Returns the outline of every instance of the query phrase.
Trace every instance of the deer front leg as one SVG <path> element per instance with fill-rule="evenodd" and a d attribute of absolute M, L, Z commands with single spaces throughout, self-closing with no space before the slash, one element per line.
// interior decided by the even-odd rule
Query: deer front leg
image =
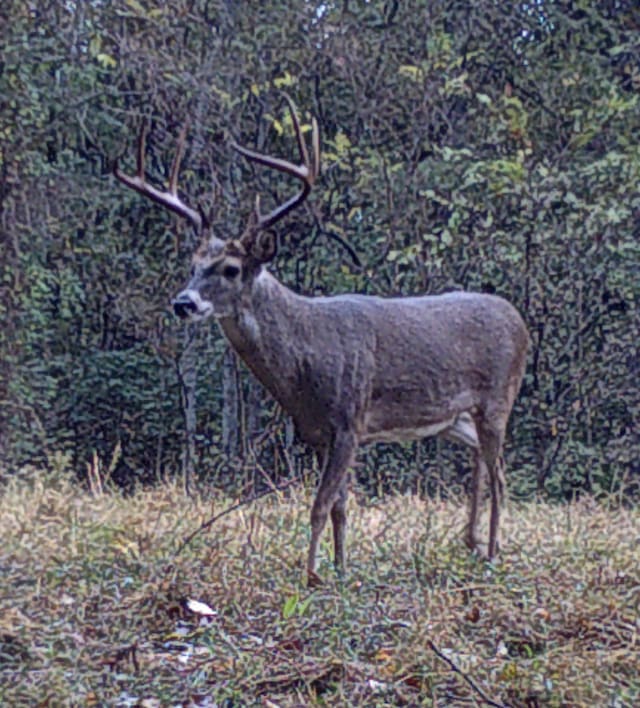
<path fill-rule="evenodd" d="M 334 527 L 335 565 L 341 571 L 344 567 L 344 539 L 346 520 L 344 509 L 347 494 L 346 475 L 356 448 L 356 442 L 354 434 L 348 431 L 336 431 L 330 446 L 326 453 L 322 473 L 315 500 L 311 512 L 311 539 L 307 566 L 308 580 L 310 587 L 322 582 L 316 572 L 319 541 L 330 511 Z"/>
<path fill-rule="evenodd" d="M 346 506 L 348 494 L 348 475 L 344 474 L 337 498 L 331 509 L 331 516 L 333 529 L 334 547 L 334 562 L 336 569 L 339 574 L 343 574 L 345 567 L 345 546 L 346 524 Z"/>

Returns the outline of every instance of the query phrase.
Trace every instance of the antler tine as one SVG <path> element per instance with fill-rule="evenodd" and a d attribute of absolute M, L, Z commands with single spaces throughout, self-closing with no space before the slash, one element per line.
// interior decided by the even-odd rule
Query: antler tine
<path fill-rule="evenodd" d="M 284 203 L 278 206 L 266 215 L 257 214 L 257 228 L 262 229 L 269 228 L 284 216 L 303 202 L 310 192 L 320 169 L 320 154 L 319 131 L 316 119 L 312 118 L 312 145 L 313 151 L 312 160 L 310 160 L 306 143 L 304 138 L 295 106 L 292 100 L 288 95 L 284 94 L 291 116 L 302 164 L 297 165 L 287 160 L 259 153 L 233 142 L 231 146 L 249 160 L 292 176 L 303 182 L 303 186 L 300 191 Z"/>
<path fill-rule="evenodd" d="M 168 189 L 163 191 L 148 183 L 145 177 L 145 159 L 146 121 L 143 121 L 138 141 L 136 167 L 136 174 L 132 176 L 121 171 L 116 160 L 113 171 L 116 178 L 124 184 L 189 221 L 197 231 L 202 230 L 203 220 L 200 213 L 183 202 L 177 194 L 177 183 L 180 164 L 184 151 L 186 136 L 186 126 L 182 129 L 179 137 L 176 151 L 170 171 Z"/>
<path fill-rule="evenodd" d="M 309 168 L 312 176 L 312 180 L 316 179 L 320 171 L 320 151 L 319 128 L 316 117 L 312 115 L 312 134 L 311 138 L 312 144 L 312 161 L 309 160 L 307 146 L 302 133 L 295 105 L 289 95 L 285 93 L 284 95 L 289 107 L 290 113 L 294 127 L 297 141 L 302 163 Z"/>
<path fill-rule="evenodd" d="M 284 97 L 288 105 L 292 122 L 294 129 L 299 152 L 302 164 L 306 166 L 310 165 L 307 147 L 303 136 L 295 105 L 290 97 L 287 93 L 284 93 Z"/>
<path fill-rule="evenodd" d="M 171 168 L 169 180 L 169 192 L 173 195 L 177 196 L 177 181 L 181 162 L 184 152 L 187 130 L 187 124 L 184 124 L 180 132 L 174 157 Z"/>

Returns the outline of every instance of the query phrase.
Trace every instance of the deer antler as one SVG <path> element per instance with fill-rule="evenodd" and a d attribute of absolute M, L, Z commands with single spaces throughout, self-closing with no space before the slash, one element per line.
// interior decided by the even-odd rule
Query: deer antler
<path fill-rule="evenodd" d="M 231 146 L 249 160 L 288 174 L 302 181 L 303 185 L 302 189 L 287 201 L 273 209 L 270 213 L 263 215 L 259 213 L 259 200 L 256 200 L 257 229 L 267 229 L 303 202 L 307 197 L 320 171 L 320 156 L 319 133 L 317 121 L 313 116 L 312 121 L 312 155 L 310 159 L 294 103 L 288 95 L 284 94 L 290 111 L 302 164 L 298 165 L 283 159 L 266 155 L 241 146 L 234 142 Z"/>
<path fill-rule="evenodd" d="M 188 220 L 198 232 L 202 229 L 203 221 L 201 213 L 185 204 L 178 195 L 177 190 L 178 175 L 181 161 L 184 151 L 186 132 L 186 125 L 181 131 L 178 141 L 176 151 L 170 172 L 168 189 L 163 191 L 155 187 L 147 182 L 144 174 L 145 164 L 144 160 L 146 132 L 146 122 L 142 123 L 137 149 L 137 166 L 135 175 L 128 175 L 121 171 L 116 160 L 113 170 L 115 177 L 124 184 Z"/>

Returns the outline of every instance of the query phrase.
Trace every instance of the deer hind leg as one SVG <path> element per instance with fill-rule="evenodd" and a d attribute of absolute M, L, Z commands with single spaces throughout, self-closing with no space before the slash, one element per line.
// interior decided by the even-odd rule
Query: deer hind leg
<path fill-rule="evenodd" d="M 345 508 L 347 493 L 347 482 L 346 475 L 355 453 L 356 443 L 353 433 L 342 431 L 337 431 L 328 450 L 325 454 L 322 474 L 311 512 L 311 539 L 307 565 L 308 581 L 310 585 L 317 585 L 321 581 L 316 572 L 319 542 L 329 514 L 331 511 L 334 535 L 335 561 L 336 567 L 342 571 L 344 567 L 344 542 L 346 522 Z"/>
<path fill-rule="evenodd" d="M 466 543 L 469 548 L 473 550 L 479 550 L 481 546 L 481 542 L 478 531 L 478 526 L 484 497 L 485 487 L 485 483 L 488 476 L 487 467 L 478 448 L 473 451 L 474 464 L 470 500 L 470 509 L 469 522 L 466 532 Z"/>
<path fill-rule="evenodd" d="M 495 469 L 497 490 L 497 504 L 501 514 L 504 509 L 507 491 L 507 485 L 505 471 L 505 464 L 503 455 L 501 452 L 496 459 Z M 494 542 L 496 554 L 500 552 L 500 537 L 498 525 L 496 523 L 495 534 L 494 532 L 495 540 Z M 491 533 L 490 535 L 490 547 L 491 545 Z"/>
<path fill-rule="evenodd" d="M 479 425 L 480 449 L 480 454 L 488 472 L 491 504 L 488 551 L 487 555 L 490 561 L 497 556 L 498 546 L 498 539 L 501 509 L 504 499 L 506 487 L 506 481 L 504 473 L 504 463 L 502 457 L 502 448 L 504 436 L 504 427 L 485 424 Z"/>
<path fill-rule="evenodd" d="M 479 534 L 478 527 L 485 494 L 486 481 L 489 476 L 487 466 L 480 449 L 480 441 L 476 422 L 470 413 L 464 411 L 456 419 L 453 425 L 443 432 L 447 438 L 463 443 L 473 449 L 473 468 L 470 495 L 469 521 L 465 534 L 465 542 L 470 549 L 485 554 Z"/>

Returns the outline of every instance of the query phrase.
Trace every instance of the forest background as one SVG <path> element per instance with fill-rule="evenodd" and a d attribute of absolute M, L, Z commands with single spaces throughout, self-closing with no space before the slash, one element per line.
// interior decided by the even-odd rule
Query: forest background
<path fill-rule="evenodd" d="M 295 145 L 281 92 L 293 97 L 307 126 L 315 114 L 322 131 L 322 175 L 307 205 L 279 227 L 280 253 L 270 269 L 295 291 L 307 294 L 358 292 L 385 295 L 433 293 L 459 289 L 499 293 L 521 310 L 533 341 L 524 384 L 512 418 L 506 454 L 512 494 L 570 498 L 583 492 L 637 498 L 640 493 L 638 302 L 640 291 L 640 11 L 632 0 L 540 2 L 258 2 L 112 0 L 8 2 L 0 10 L 0 319 L 0 464 L 5 475 L 27 466 L 73 469 L 81 478 L 97 468 L 124 487 L 177 476 L 228 487 L 253 483 L 266 469 L 275 479 L 295 474 L 309 462 L 285 419 L 229 351 L 216 326 L 186 327 L 172 316 L 169 299 L 185 284 L 196 239 L 185 224 L 115 182 L 110 170 L 117 156 L 132 170 L 139 124 L 148 120 L 148 172 L 159 180 L 168 173 L 177 135 L 186 123 L 190 131 L 180 186 L 191 203 L 211 212 L 216 233 L 236 235 L 259 191 L 265 202 L 280 200 L 293 189 L 288 180 L 248 166 L 230 148 L 231 139 L 273 154 L 292 156 Z M 363 452 L 357 474 L 372 492 L 414 489 L 442 493 L 466 484 L 467 454 L 445 443 L 431 440 L 404 446 L 378 446 Z"/>

